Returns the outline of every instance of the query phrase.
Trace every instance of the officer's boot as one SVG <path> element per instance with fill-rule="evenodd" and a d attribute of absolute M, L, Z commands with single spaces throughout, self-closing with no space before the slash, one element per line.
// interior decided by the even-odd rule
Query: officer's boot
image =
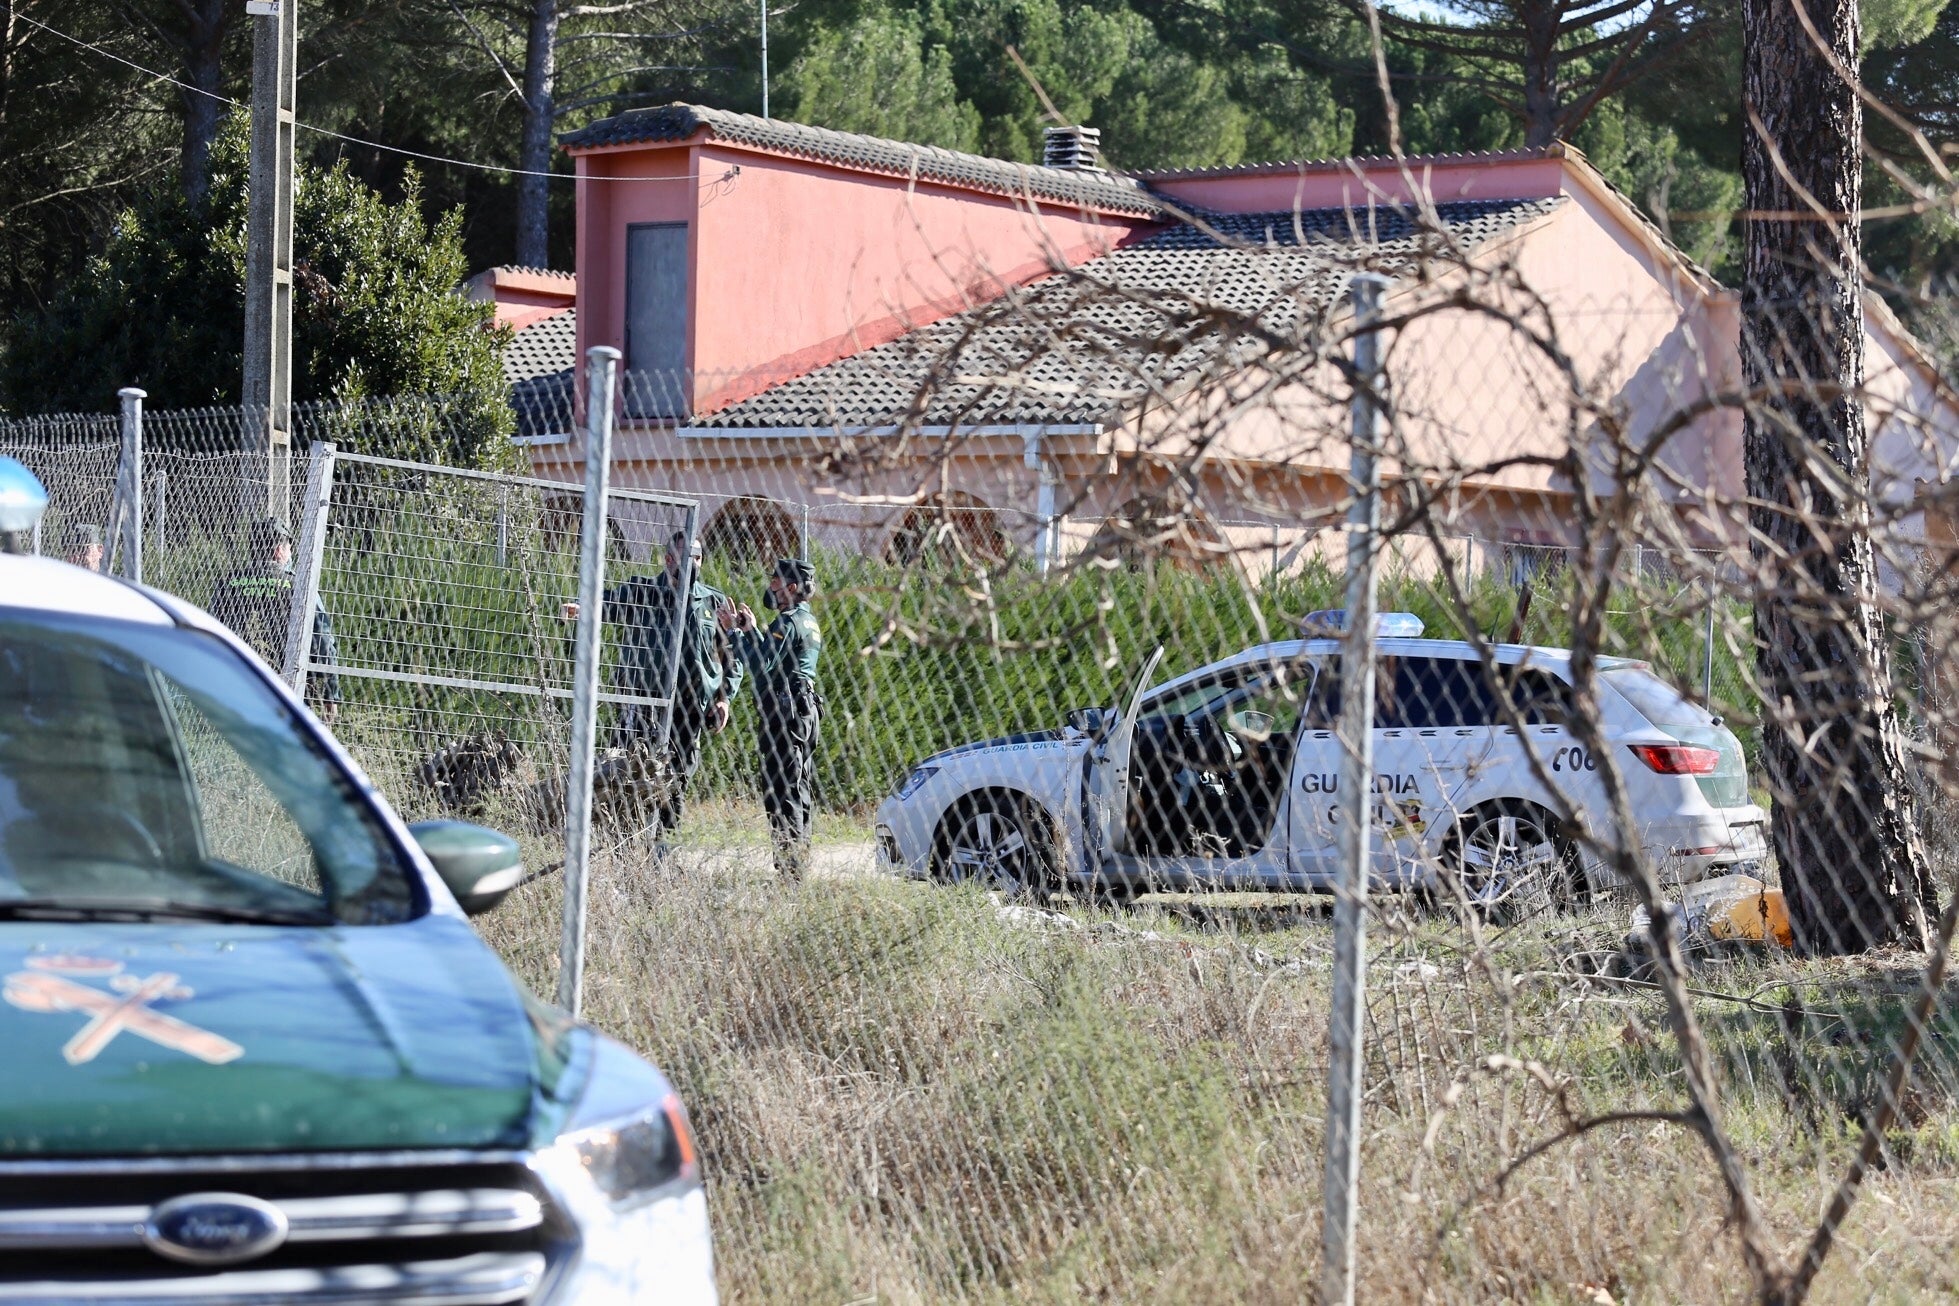
<path fill-rule="evenodd" d="M 775 840 L 774 854 L 775 864 L 779 875 L 786 883 L 801 883 L 805 877 L 807 858 L 807 845 L 795 840 Z"/>

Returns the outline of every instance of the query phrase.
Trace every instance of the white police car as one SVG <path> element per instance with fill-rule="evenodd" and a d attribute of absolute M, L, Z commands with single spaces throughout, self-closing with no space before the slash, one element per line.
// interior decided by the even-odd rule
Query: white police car
<path fill-rule="evenodd" d="M 1336 735 L 1340 645 L 1335 638 L 1267 643 L 1150 688 L 1162 650 L 1147 659 L 1122 710 L 1078 711 L 1061 728 L 973 743 L 932 755 L 917 765 L 877 810 L 879 864 L 914 877 L 985 880 L 1007 889 L 1041 892 L 1071 884 L 1130 887 L 1322 890 L 1337 879 L 1341 758 Z M 1568 651 L 1535 646 L 1497 645 L 1494 681 L 1469 643 L 1420 638 L 1420 619 L 1397 612 L 1380 617 L 1372 810 L 1375 883 L 1387 887 L 1434 887 L 1452 875 L 1470 901 L 1484 907 L 1568 899 L 1610 887 L 1611 871 L 1559 834 L 1554 786 L 1591 830 L 1612 828 L 1597 760 L 1568 727 L 1572 696 Z M 1765 856 L 1765 812 L 1750 802 L 1742 745 L 1717 719 L 1673 690 L 1643 662 L 1606 658 L 1600 667 L 1602 733 L 1618 754 L 1645 850 L 1672 877 L 1682 880 L 1756 868 Z"/>

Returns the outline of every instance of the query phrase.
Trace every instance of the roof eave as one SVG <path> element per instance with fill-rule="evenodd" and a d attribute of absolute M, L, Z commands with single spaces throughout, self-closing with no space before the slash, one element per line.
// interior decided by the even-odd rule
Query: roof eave
<path fill-rule="evenodd" d="M 720 140 L 709 124 L 702 124 L 686 137 L 661 139 L 655 138 L 584 145 L 560 143 L 566 154 L 575 159 L 601 155 L 660 149 L 673 149 L 690 148 L 705 143 L 710 139 Z"/>
<path fill-rule="evenodd" d="M 1561 154 L 1564 176 L 1589 196 L 1611 210 L 1624 228 L 1630 233 L 1657 259 L 1668 266 L 1691 288 L 1702 296 L 1711 296 L 1726 289 L 1712 274 L 1689 257 L 1640 211 L 1635 203 L 1615 186 L 1576 148 L 1566 147 Z"/>

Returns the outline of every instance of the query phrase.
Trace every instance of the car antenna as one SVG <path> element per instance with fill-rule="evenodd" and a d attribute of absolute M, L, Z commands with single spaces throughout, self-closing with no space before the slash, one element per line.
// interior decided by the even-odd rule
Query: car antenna
<path fill-rule="evenodd" d="M 1534 586 L 1532 580 L 1526 579 L 1521 586 L 1517 605 L 1513 613 L 1507 636 L 1502 642 L 1514 645 L 1522 643 L 1523 636 L 1534 594 Z"/>

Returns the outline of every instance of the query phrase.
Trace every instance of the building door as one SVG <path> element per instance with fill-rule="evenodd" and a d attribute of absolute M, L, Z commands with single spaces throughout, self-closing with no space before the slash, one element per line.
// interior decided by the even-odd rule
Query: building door
<path fill-rule="evenodd" d="M 686 364 L 688 231 L 685 223 L 631 224 L 627 229 L 624 412 L 634 417 L 681 417 L 688 411 L 684 369 Z"/>

